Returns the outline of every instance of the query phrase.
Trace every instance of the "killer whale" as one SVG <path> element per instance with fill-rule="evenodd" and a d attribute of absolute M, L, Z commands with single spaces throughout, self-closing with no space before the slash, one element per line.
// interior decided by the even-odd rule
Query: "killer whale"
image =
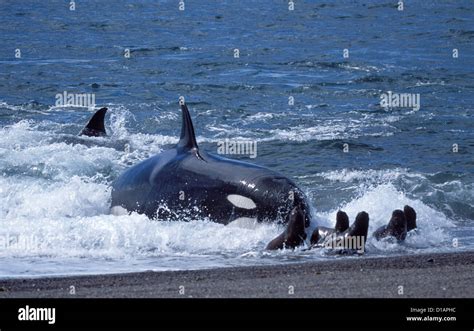
<path fill-rule="evenodd" d="M 111 209 L 120 208 L 126 211 L 146 214 L 149 218 L 168 219 L 178 219 L 182 216 L 201 216 L 223 224 L 241 221 L 279 221 L 287 225 L 286 229 L 265 247 L 270 250 L 295 247 L 303 244 L 307 236 L 306 229 L 311 221 L 311 215 L 306 196 L 291 180 L 276 172 L 264 167 L 249 163 L 225 158 L 199 150 L 190 114 L 184 102 L 181 106 L 182 114 L 182 125 L 180 139 L 175 148 L 150 158 L 125 171 L 113 184 Z M 335 228 L 317 227 L 312 234 L 310 248 L 329 246 L 334 242 L 358 237 L 363 238 L 362 245 L 367 240 L 369 217 L 364 211 L 358 214 L 353 225 L 349 228 L 349 220 L 346 212 L 338 211 Z M 388 225 L 380 227 L 372 234 L 377 240 L 391 236 L 403 242 L 407 232 L 416 228 L 416 212 L 411 206 L 405 206 L 403 211 L 395 210 Z M 104 121 L 107 107 L 97 110 L 79 135 L 93 136 L 106 136 Z"/>
<path fill-rule="evenodd" d="M 90 119 L 88 123 L 82 130 L 79 134 L 80 136 L 82 135 L 94 137 L 102 136 L 106 136 L 106 132 L 104 122 L 106 113 L 108 109 L 108 108 L 104 107 L 100 109 L 90 118 Z"/>
<path fill-rule="evenodd" d="M 199 148 L 196 140 L 194 128 L 188 108 L 185 103 L 181 103 L 182 121 L 180 140 L 175 147 L 134 165 L 119 176 L 112 185 L 111 210 L 120 209 L 147 215 L 150 219 L 167 220 L 181 220 L 189 216 L 193 218 L 207 218 L 215 222 L 223 224 L 248 220 L 255 222 L 280 222 L 292 227 L 269 247 L 293 247 L 301 243 L 299 238 L 305 237 L 305 228 L 310 225 L 310 207 L 304 192 L 290 179 L 275 171 L 255 164 L 227 158 L 204 151 Z"/>
<path fill-rule="evenodd" d="M 109 109 L 106 107 L 102 107 L 93 114 L 89 119 L 87 123 L 77 135 L 66 134 L 59 138 L 59 141 L 72 145 L 81 144 L 90 147 L 94 147 L 98 146 L 110 148 L 120 151 L 125 151 L 128 147 L 130 142 L 125 139 L 104 139 L 96 140 L 83 138 L 88 137 L 94 138 L 97 137 L 105 137 L 108 135 L 105 127 L 105 118 L 106 114 Z"/>

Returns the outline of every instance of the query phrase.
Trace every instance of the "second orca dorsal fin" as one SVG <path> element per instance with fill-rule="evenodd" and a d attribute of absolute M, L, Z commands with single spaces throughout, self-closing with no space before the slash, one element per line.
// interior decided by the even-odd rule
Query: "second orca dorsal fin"
<path fill-rule="evenodd" d="M 180 139 L 177 146 L 178 147 L 185 150 L 189 150 L 193 149 L 198 150 L 198 146 L 196 140 L 193 124 L 191 118 L 187 105 L 185 103 L 181 104 L 182 116 L 182 127 L 181 132 Z"/>
<path fill-rule="evenodd" d="M 105 115 L 108 109 L 106 107 L 102 107 L 104 108 L 99 109 L 91 118 L 88 123 L 81 132 L 80 135 L 93 136 L 105 136 L 106 134 L 105 127 L 104 123 Z"/>

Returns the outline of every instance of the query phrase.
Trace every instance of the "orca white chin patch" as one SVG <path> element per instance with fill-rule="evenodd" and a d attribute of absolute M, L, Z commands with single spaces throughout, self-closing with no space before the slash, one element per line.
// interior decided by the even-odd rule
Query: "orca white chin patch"
<path fill-rule="evenodd" d="M 110 208 L 110 213 L 115 216 L 119 216 L 128 215 L 129 213 L 126 209 L 121 206 L 114 206 Z"/>
<path fill-rule="evenodd" d="M 248 209 L 253 209 L 257 207 L 253 200 L 244 196 L 235 194 L 231 194 L 227 196 L 228 201 L 229 201 L 235 206 L 239 208 Z"/>
<path fill-rule="evenodd" d="M 226 226 L 231 227 L 235 227 L 247 229 L 255 229 L 258 223 L 256 218 L 242 217 L 240 217 L 231 222 Z"/>

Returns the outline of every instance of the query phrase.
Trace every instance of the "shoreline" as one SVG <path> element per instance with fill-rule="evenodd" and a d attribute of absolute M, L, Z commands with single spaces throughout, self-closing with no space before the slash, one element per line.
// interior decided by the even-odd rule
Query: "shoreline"
<path fill-rule="evenodd" d="M 328 261 L 305 262 L 280 265 L 233 267 L 180 271 L 149 271 L 133 273 L 93 275 L 12 278 L 0 279 L 0 299 L 5 298 L 294 298 L 464 298 L 474 298 L 474 252 L 461 252 L 457 253 L 436 253 L 388 257 L 339 259 Z"/>

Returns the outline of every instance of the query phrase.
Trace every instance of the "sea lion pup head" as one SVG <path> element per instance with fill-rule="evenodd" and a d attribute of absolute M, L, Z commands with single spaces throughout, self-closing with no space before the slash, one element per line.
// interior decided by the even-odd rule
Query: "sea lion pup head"
<path fill-rule="evenodd" d="M 329 228 L 325 227 L 317 227 L 312 233 L 310 241 L 311 245 L 314 245 L 321 241 L 324 241 L 324 239 L 333 234 L 337 234 L 345 232 L 349 227 L 349 218 L 345 212 L 338 210 L 336 217 L 336 224 L 334 229 Z"/>
<path fill-rule="evenodd" d="M 369 223 L 369 217 L 368 213 L 364 212 L 360 212 L 351 226 L 343 233 L 330 238 L 331 241 L 325 243 L 327 247 L 331 247 L 336 248 L 336 253 L 340 254 L 344 254 L 363 253 L 365 249 L 365 245 L 367 238 Z"/>
<path fill-rule="evenodd" d="M 306 217 L 303 211 L 303 209 L 296 205 L 292 210 L 288 217 L 289 218 L 287 226 L 284 232 L 274 239 L 267 245 L 266 250 L 273 250 L 285 248 L 294 248 L 302 244 L 306 238 L 305 227 L 305 221 Z"/>
<path fill-rule="evenodd" d="M 353 229 L 349 231 L 350 236 L 356 236 L 360 238 L 360 242 L 358 239 L 356 242 L 361 243 L 361 247 L 357 247 L 357 250 L 360 254 L 360 252 L 364 252 L 365 246 L 367 239 L 369 223 L 369 214 L 364 211 L 360 212 L 359 212 L 351 228 Z"/>
<path fill-rule="evenodd" d="M 405 240 L 407 232 L 407 221 L 404 212 L 400 210 L 394 210 L 391 218 L 388 225 L 387 226 L 386 231 L 390 234 L 388 235 L 394 236 L 397 240 L 401 241 Z"/>
<path fill-rule="evenodd" d="M 416 211 L 411 207 L 407 205 L 405 205 L 404 208 L 404 212 L 407 224 L 407 231 L 409 231 L 417 228 L 416 220 L 417 216 Z"/>
<path fill-rule="evenodd" d="M 317 227 L 313 232 L 310 239 L 310 244 L 313 245 L 317 244 L 319 241 L 321 237 L 320 237 L 319 233 L 319 229 Z"/>
<path fill-rule="evenodd" d="M 369 223 L 369 214 L 364 211 L 358 213 L 354 222 L 350 228 L 349 227 L 348 234 L 350 236 L 358 236 L 363 238 L 365 243 L 367 238 Z"/>
<path fill-rule="evenodd" d="M 336 233 L 341 233 L 345 231 L 349 228 L 349 219 L 347 214 L 343 211 L 339 210 L 337 213 L 336 218 L 336 222 L 335 229 Z"/>

